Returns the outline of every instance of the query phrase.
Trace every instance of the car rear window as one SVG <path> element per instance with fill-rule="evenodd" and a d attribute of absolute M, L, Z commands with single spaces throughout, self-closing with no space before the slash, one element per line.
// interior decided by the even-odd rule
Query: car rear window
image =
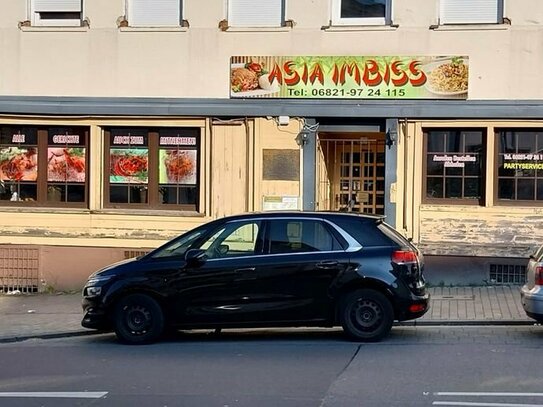
<path fill-rule="evenodd" d="M 399 243 L 397 237 L 385 227 L 380 226 L 385 224 L 378 220 L 365 218 L 357 218 L 356 216 L 342 217 L 337 216 L 334 220 L 336 224 L 347 232 L 363 246 L 379 246 L 404 245 Z"/>
<path fill-rule="evenodd" d="M 543 259 L 543 245 L 536 250 L 536 251 L 533 256 L 534 258 L 537 262 L 541 262 Z"/>
<path fill-rule="evenodd" d="M 407 239 L 391 226 L 383 222 L 378 223 L 378 228 L 387 236 L 397 244 L 402 247 L 411 247 L 413 246 Z"/>

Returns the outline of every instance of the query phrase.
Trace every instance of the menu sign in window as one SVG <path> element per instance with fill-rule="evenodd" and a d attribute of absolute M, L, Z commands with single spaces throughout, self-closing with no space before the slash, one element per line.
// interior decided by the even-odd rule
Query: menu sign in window
<path fill-rule="evenodd" d="M 77 134 L 50 134 L 48 140 L 48 146 L 47 153 L 48 157 L 47 176 L 49 182 L 59 182 L 84 183 L 86 176 L 86 161 L 85 136 Z"/>
<path fill-rule="evenodd" d="M 110 151 L 110 183 L 148 183 L 148 135 L 112 134 L 110 140 L 111 144 Z"/>
<path fill-rule="evenodd" d="M 160 136 L 159 143 L 161 147 L 159 150 L 159 182 L 162 184 L 173 184 L 196 185 L 197 156 L 197 150 L 193 148 L 180 148 L 183 147 L 197 146 L 197 137 L 176 136 Z"/>

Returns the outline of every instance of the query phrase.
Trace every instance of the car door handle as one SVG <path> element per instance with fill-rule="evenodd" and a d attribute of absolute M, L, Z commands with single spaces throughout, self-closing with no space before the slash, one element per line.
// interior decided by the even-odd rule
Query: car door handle
<path fill-rule="evenodd" d="M 322 269 L 328 269 L 336 267 L 339 263 L 336 261 L 323 261 L 316 264 L 316 267 Z"/>
<path fill-rule="evenodd" d="M 235 269 L 236 274 L 237 273 L 250 272 L 253 272 L 257 269 L 254 267 L 247 267 L 249 268 L 245 268 Z"/>

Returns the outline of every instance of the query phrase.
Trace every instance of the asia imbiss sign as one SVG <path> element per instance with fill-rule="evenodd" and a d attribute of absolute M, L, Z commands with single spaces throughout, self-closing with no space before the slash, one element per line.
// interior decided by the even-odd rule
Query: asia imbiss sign
<path fill-rule="evenodd" d="M 230 62 L 230 97 L 235 98 L 257 97 L 272 98 L 315 98 L 366 99 L 466 99 L 468 94 L 469 58 L 466 56 L 276 56 L 233 56 Z"/>

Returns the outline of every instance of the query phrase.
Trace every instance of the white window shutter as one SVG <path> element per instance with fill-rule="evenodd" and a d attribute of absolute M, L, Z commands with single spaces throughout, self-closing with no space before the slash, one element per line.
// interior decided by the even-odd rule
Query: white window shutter
<path fill-rule="evenodd" d="M 181 19 L 181 0 L 127 0 L 127 6 L 128 22 L 130 26 L 150 27 L 179 26 Z"/>
<path fill-rule="evenodd" d="M 34 12 L 80 12 L 82 11 L 82 0 L 33 0 Z"/>
<path fill-rule="evenodd" d="M 283 4 L 283 0 L 228 0 L 228 25 L 235 27 L 278 27 L 282 25 L 283 12 L 282 8 Z"/>
<path fill-rule="evenodd" d="M 440 0 L 440 24 L 450 24 L 499 23 L 499 18 L 498 13 L 500 8 L 498 4 L 500 0 Z"/>

